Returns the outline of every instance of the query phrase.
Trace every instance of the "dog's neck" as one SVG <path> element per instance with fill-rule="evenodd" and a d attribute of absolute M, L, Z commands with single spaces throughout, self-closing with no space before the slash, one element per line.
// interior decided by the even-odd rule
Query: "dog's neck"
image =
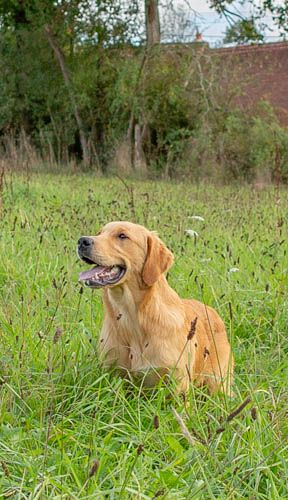
<path fill-rule="evenodd" d="M 136 276 L 130 278 L 129 283 L 125 282 L 117 286 L 108 289 L 108 297 L 113 304 L 121 305 L 125 307 L 125 303 L 128 307 L 127 301 L 133 302 L 138 309 L 145 298 L 146 293 L 148 289 L 143 287 L 138 281 Z"/>
<path fill-rule="evenodd" d="M 163 274 L 156 283 L 149 287 L 140 287 L 135 277 L 135 283 L 132 280 L 119 286 L 108 289 L 106 296 L 113 310 L 115 316 L 124 314 L 129 315 L 135 326 L 140 328 L 148 321 L 160 326 L 162 322 L 165 325 L 170 324 L 172 328 L 180 328 L 185 320 L 185 316 L 183 302 L 177 294 L 169 285 Z"/>

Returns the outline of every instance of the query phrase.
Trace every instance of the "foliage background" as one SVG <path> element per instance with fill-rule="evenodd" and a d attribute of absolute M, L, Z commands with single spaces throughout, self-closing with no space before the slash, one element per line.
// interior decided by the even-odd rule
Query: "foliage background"
<path fill-rule="evenodd" d="M 226 67 L 202 45 L 155 46 L 147 50 L 144 45 L 145 37 L 139 2 L 130 2 L 103 0 L 92 8 L 89 1 L 63 1 L 56 3 L 43 0 L 40 2 L 3 2 L 0 11 L 0 72 L 0 142 L 2 158 L 16 157 L 20 150 L 19 164 L 32 163 L 34 157 L 45 162 L 46 168 L 71 162 L 81 163 L 83 159 L 79 133 L 71 98 L 73 93 L 82 122 L 84 133 L 91 151 L 90 167 L 102 172 L 113 171 L 123 175 L 134 173 L 133 148 L 134 137 L 128 137 L 131 123 L 139 125 L 142 134 L 141 145 L 150 176 L 173 177 L 190 177 L 195 180 L 206 178 L 228 182 L 237 179 L 287 182 L 288 132 L 281 126 L 267 103 L 245 112 L 237 109 L 237 96 L 241 95 L 247 78 L 232 68 Z M 70 88 L 65 84 L 60 68 L 45 35 L 46 25 L 52 27 L 54 37 L 63 55 L 70 81 Z"/>

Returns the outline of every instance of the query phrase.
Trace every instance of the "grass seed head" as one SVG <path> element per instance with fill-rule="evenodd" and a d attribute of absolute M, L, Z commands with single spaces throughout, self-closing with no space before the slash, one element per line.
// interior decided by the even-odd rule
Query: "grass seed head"
<path fill-rule="evenodd" d="M 196 326 L 198 318 L 197 315 L 194 320 L 191 321 L 190 329 L 187 336 L 187 341 L 191 340 L 194 336 L 196 332 Z"/>
<path fill-rule="evenodd" d="M 53 338 L 53 344 L 56 344 L 59 340 L 63 333 L 63 329 L 61 327 L 57 327 L 55 334 Z"/>
<path fill-rule="evenodd" d="M 155 415 L 153 419 L 153 425 L 155 429 L 158 429 L 159 427 L 159 416 L 157 415 Z"/>
<path fill-rule="evenodd" d="M 93 477 L 97 472 L 99 467 L 99 461 L 97 460 L 96 459 L 93 463 L 93 464 L 89 472 L 89 478 Z"/>
<path fill-rule="evenodd" d="M 144 446 L 145 445 L 141 444 L 137 447 L 137 455 L 143 454 L 142 453 L 144 449 Z"/>

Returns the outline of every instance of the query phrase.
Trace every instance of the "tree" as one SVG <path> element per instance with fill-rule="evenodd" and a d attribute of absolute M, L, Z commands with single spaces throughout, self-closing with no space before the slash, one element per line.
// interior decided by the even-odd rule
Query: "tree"
<path fill-rule="evenodd" d="M 268 14 L 272 16 L 273 21 L 278 27 L 281 35 L 284 36 L 288 33 L 288 0 L 264 0 L 264 2 L 258 2 L 258 0 L 244 0 L 241 3 L 242 6 L 247 5 L 253 8 L 253 16 L 254 26 L 257 21 L 262 21 L 262 26 L 265 27 L 264 17 Z M 230 22 L 234 22 L 235 18 L 239 20 L 249 22 L 249 18 L 251 21 L 251 16 L 245 17 L 239 14 L 239 2 L 236 0 L 210 0 L 210 7 L 220 14 L 225 16 Z M 250 22 L 250 29 L 252 26 Z"/>
<path fill-rule="evenodd" d="M 146 37 L 146 47 L 141 64 L 137 85 L 141 83 L 142 75 L 145 69 L 147 61 L 148 53 L 153 47 L 155 45 L 160 43 L 160 25 L 158 4 L 158 0 L 145 0 L 145 15 Z M 142 174 L 147 171 L 147 162 L 144 150 L 144 143 L 149 135 L 149 126 L 142 113 L 140 120 L 134 120 L 134 152 L 133 157 L 135 170 Z"/>
<path fill-rule="evenodd" d="M 145 17 L 146 31 L 147 47 L 150 47 L 157 43 L 160 43 L 160 22 L 159 17 L 158 0 L 145 0 Z"/>
<path fill-rule="evenodd" d="M 144 0 L 146 36 L 146 45 L 142 54 L 131 101 L 132 102 L 128 129 L 124 149 L 122 144 L 120 147 L 122 154 L 118 152 L 120 157 L 124 154 L 126 161 L 130 168 L 142 175 L 147 172 L 147 161 L 144 149 L 144 144 L 149 137 L 149 125 L 142 110 L 137 106 L 140 88 L 144 77 L 150 52 L 156 44 L 160 44 L 160 26 L 158 0 Z M 138 107 L 137 117 L 136 115 L 136 107 Z"/>
<path fill-rule="evenodd" d="M 47 23 L 44 27 L 45 34 L 50 45 L 60 66 L 64 81 L 67 88 L 75 119 L 78 127 L 80 139 L 81 146 L 83 155 L 83 161 L 85 166 L 89 166 L 91 162 L 91 156 L 86 136 L 85 129 L 73 88 L 65 60 L 64 54 L 56 39 L 50 26 Z"/>
<path fill-rule="evenodd" d="M 244 44 L 251 41 L 254 42 L 264 41 L 264 36 L 258 29 L 255 23 L 253 18 L 248 19 L 241 19 L 237 20 L 234 24 L 226 29 L 226 35 L 225 33 L 224 43 L 231 43 Z"/>
<path fill-rule="evenodd" d="M 90 102 L 87 93 L 93 85 L 85 76 L 87 72 L 91 76 L 90 66 L 86 67 L 84 73 L 85 60 L 91 58 L 91 47 L 93 47 L 93 59 L 97 61 L 108 47 L 118 47 L 141 39 L 140 19 L 138 15 L 139 5 L 138 0 L 60 0 L 3 0 L 0 4 L 0 64 L 2 77 L 0 84 L 0 133 L 12 129 L 17 134 L 23 127 L 28 135 L 33 131 L 34 140 L 43 136 L 43 131 L 49 135 L 49 144 L 56 142 L 58 151 L 56 156 L 59 161 L 63 153 L 61 143 L 65 143 L 65 160 L 68 155 L 68 148 L 75 145 L 78 157 L 82 157 L 85 164 L 89 164 L 92 157 L 97 160 L 96 150 L 101 146 L 96 141 L 101 138 L 102 132 L 95 129 L 101 126 L 92 115 Z M 96 77 L 97 66 L 92 76 Z M 66 134 L 62 133 L 66 126 Z M 98 109 L 97 103 L 93 105 Z"/>
<path fill-rule="evenodd" d="M 262 3 L 260 1 L 258 5 L 256 1 L 255 4 L 258 9 L 259 17 L 262 17 L 269 13 L 273 16 L 271 17 L 278 27 L 282 35 L 285 36 L 288 32 L 288 0 L 281 1 L 283 0 L 266 0 Z"/>

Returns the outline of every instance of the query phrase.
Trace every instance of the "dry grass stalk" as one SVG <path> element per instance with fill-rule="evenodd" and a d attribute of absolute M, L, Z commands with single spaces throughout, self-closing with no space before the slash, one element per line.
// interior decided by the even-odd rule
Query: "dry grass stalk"
<path fill-rule="evenodd" d="M 183 435 L 192 446 L 196 445 L 196 441 L 191 434 L 188 429 L 182 418 L 172 406 L 172 411 L 179 425 Z"/>

